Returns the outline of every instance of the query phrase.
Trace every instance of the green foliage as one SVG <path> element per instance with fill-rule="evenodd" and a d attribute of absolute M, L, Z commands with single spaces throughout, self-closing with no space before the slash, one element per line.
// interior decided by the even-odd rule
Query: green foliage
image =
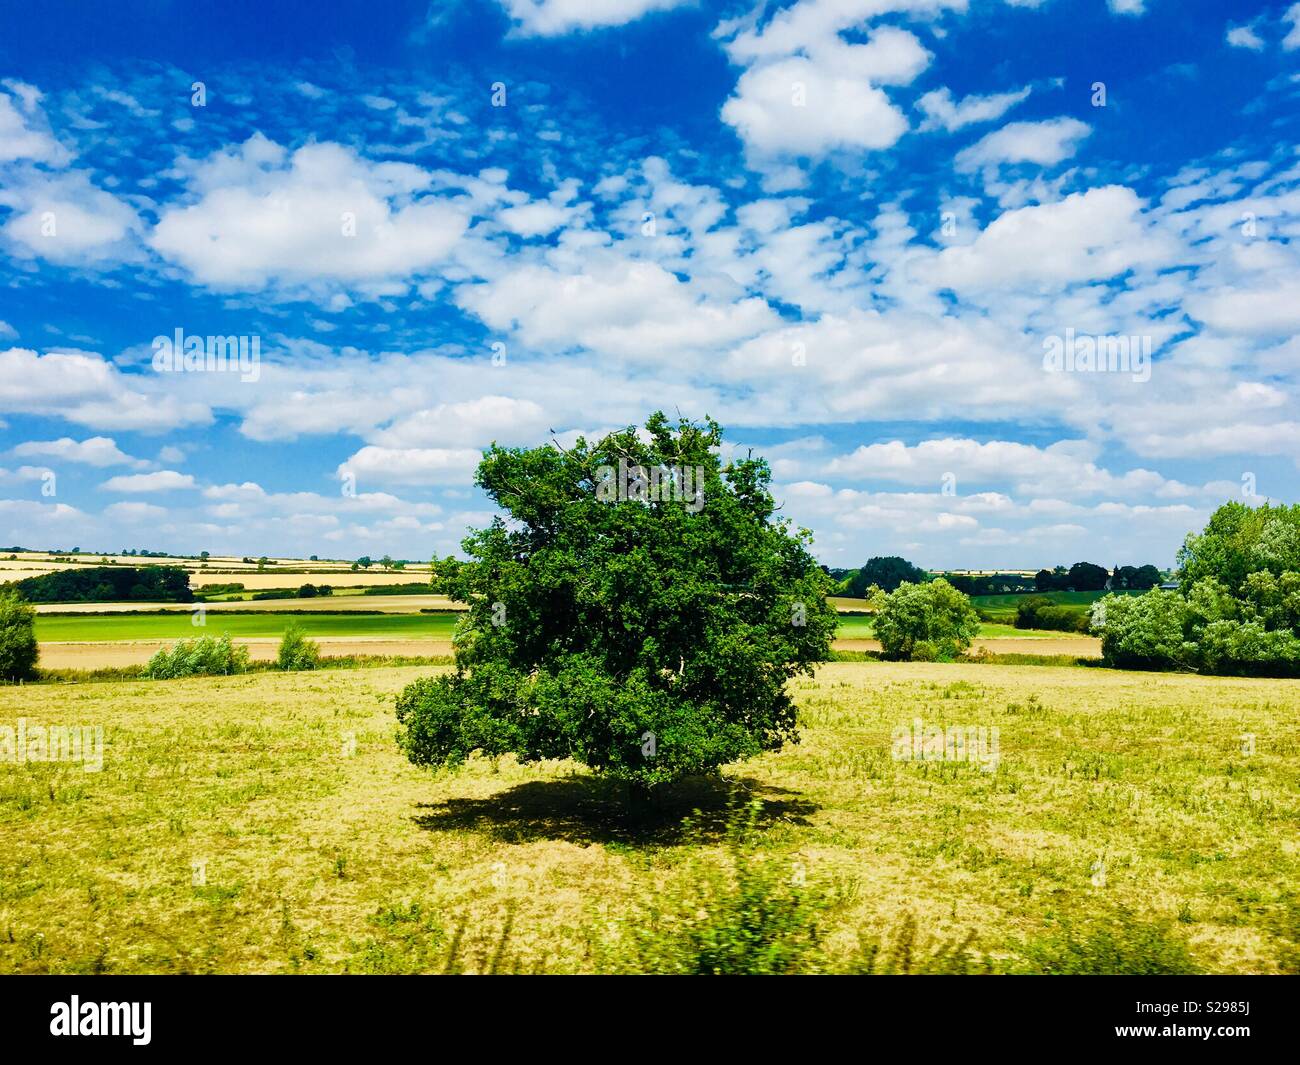
<path fill-rule="evenodd" d="M 1026 945 L 1022 951 L 1022 959 L 1012 970 L 1024 974 L 1049 975 L 1192 975 L 1199 972 L 1183 939 L 1171 934 L 1166 924 L 1144 921 L 1122 912 L 1113 920 L 1094 928 L 1079 929 L 1066 925 L 1056 932 Z"/>
<path fill-rule="evenodd" d="M 0 679 L 13 681 L 35 679 L 38 656 L 38 646 L 35 631 L 36 612 L 31 606 L 17 598 L 13 593 L 0 594 Z"/>
<path fill-rule="evenodd" d="M 1153 590 L 1124 602 L 1109 596 L 1094 607 L 1093 628 L 1101 634 L 1106 664 L 1127 668 L 1184 668 L 1224 674 L 1300 675 L 1300 506 L 1254 507 L 1231 501 L 1216 510 L 1203 533 L 1189 535 L 1179 555 L 1179 592 Z"/>
<path fill-rule="evenodd" d="M 724 865 L 705 864 L 677 893 L 664 892 L 630 924 L 629 943 L 618 954 L 627 971 L 651 974 L 702 975 L 778 975 L 815 971 L 817 954 L 825 932 L 826 915 L 835 900 L 824 888 L 806 886 L 805 878 L 789 863 L 758 852 L 756 824 L 761 804 L 755 801 L 730 813 L 726 843 L 727 859 Z"/>
<path fill-rule="evenodd" d="M 170 649 L 161 649 L 152 656 L 145 668 L 143 675 L 152 679 L 170 679 L 200 675 L 227 675 L 246 672 L 248 665 L 248 651 L 245 647 L 233 645 L 229 633 L 223 633 L 219 638 L 210 636 L 179 641 Z"/>
<path fill-rule="evenodd" d="M 1156 670 L 1193 667 L 1197 658 L 1196 646 L 1185 637 L 1189 613 L 1186 602 L 1178 592 L 1153 589 L 1141 596 L 1106 596 L 1092 606 L 1091 627 L 1101 635 L 1103 660 L 1108 665 L 1120 668 Z"/>
<path fill-rule="evenodd" d="M 410 685 L 398 700 L 399 742 L 416 764 L 457 765 L 476 749 L 493 756 L 513 751 L 522 761 L 568 757 L 641 786 L 660 784 L 778 748 L 796 738 L 796 709 L 785 684 L 828 658 L 837 617 L 825 598 L 830 582 L 808 552 L 811 534 L 775 517 L 766 461 L 738 458 L 723 468 L 715 452 L 723 440 L 718 425 L 680 421 L 675 428 L 659 412 L 649 419 L 644 441 L 632 427 L 590 445 L 581 438 L 573 448 L 489 449 L 478 469 L 477 482 L 509 515 L 463 541 L 469 563 L 448 559 L 435 564 L 435 589 L 469 605 L 456 635 L 456 672 Z M 639 468 L 653 476 L 672 469 L 696 470 L 702 498 L 602 499 L 606 470 Z"/>
<path fill-rule="evenodd" d="M 13 582 L 11 586 L 23 600 L 35 603 L 60 602 L 161 601 L 168 602 L 188 602 L 193 599 L 187 572 L 178 566 L 146 566 L 140 567 L 99 566 L 71 568 Z"/>
<path fill-rule="evenodd" d="M 1155 566 L 1148 563 L 1140 567 L 1126 566 L 1116 566 L 1112 576 L 1112 588 L 1116 589 L 1143 590 L 1158 586 L 1162 580 L 1161 571 Z"/>
<path fill-rule="evenodd" d="M 846 586 L 846 595 L 859 598 L 865 597 L 869 588 L 874 585 L 888 592 L 894 591 L 904 582 L 919 584 L 927 581 L 927 573 L 899 556 L 887 556 L 870 558 L 865 565 L 848 579 Z"/>
<path fill-rule="evenodd" d="M 1046 597 L 1034 595 L 1018 604 L 1014 625 L 1017 629 L 1044 630 L 1076 632 L 1087 632 L 1089 625 L 1089 610 L 1078 606 L 1069 606 L 1056 604 Z"/>
<path fill-rule="evenodd" d="M 277 664 L 279 669 L 288 671 L 312 670 L 319 667 L 321 659 L 319 644 L 307 638 L 301 625 L 294 621 L 286 627 L 278 649 Z"/>
<path fill-rule="evenodd" d="M 924 584 L 903 583 L 893 593 L 884 593 L 877 597 L 878 608 L 873 629 L 881 643 L 885 658 L 924 661 L 949 661 L 961 655 L 979 632 L 979 617 L 969 598 L 941 578 Z"/>
<path fill-rule="evenodd" d="M 1184 593 L 1206 578 L 1216 578 L 1235 597 L 1240 595 L 1249 577 L 1262 571 L 1280 577 L 1285 571 L 1300 572 L 1300 505 L 1250 507 L 1234 500 L 1217 508 L 1202 534 L 1189 534 L 1178 556 L 1180 586 Z"/>

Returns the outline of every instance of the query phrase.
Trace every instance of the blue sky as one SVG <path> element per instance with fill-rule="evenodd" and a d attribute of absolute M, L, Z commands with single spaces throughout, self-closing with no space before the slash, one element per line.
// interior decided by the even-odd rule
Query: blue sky
<path fill-rule="evenodd" d="M 1078 560 L 1169 565 L 1180 540 L 1226 498 L 1295 500 L 1300 433 L 1295 407 L 1300 321 L 1299 5 L 1128 0 L 807 0 L 762 6 L 647 0 L 469 0 L 463 3 L 68 3 L 0 4 L 0 544 L 352 557 L 446 554 L 492 511 L 472 482 L 477 451 L 492 441 L 524 446 L 642 421 L 654 408 L 719 419 L 732 443 L 768 455 L 786 515 L 815 530 L 822 561 L 845 566 L 895 552 L 932 567 L 1034 567 Z M 257 374 L 157 370 L 153 339 L 176 334 L 257 338 Z M 1123 345 L 1150 358 L 1101 371 L 1046 365 L 1044 354 L 1070 337 Z"/>

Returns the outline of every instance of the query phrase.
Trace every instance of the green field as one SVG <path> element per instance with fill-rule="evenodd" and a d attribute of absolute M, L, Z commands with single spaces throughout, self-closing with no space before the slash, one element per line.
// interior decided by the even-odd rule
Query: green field
<path fill-rule="evenodd" d="M 403 614 L 307 613 L 288 615 L 281 613 L 252 614 L 209 611 L 204 628 L 193 626 L 190 613 L 162 614 L 110 614 L 94 617 L 38 615 L 37 634 L 39 641 L 86 642 L 190 638 L 206 634 L 230 633 L 232 637 L 257 638 L 278 637 L 291 621 L 299 623 L 309 636 L 419 638 L 450 638 L 459 614 Z M 836 634 L 841 639 L 872 639 L 872 618 L 864 616 L 844 617 Z M 985 623 L 981 628 L 981 637 L 1060 638 L 1059 633 L 1018 630 L 1009 625 Z"/>
<path fill-rule="evenodd" d="M 168 614 L 118 614 L 95 617 L 69 617 L 54 615 L 39 615 L 37 621 L 37 640 L 76 642 L 164 639 L 182 639 L 227 632 L 234 637 L 279 637 L 290 622 L 297 622 L 309 636 L 379 636 L 397 638 L 450 638 L 459 616 L 454 614 L 349 614 L 307 613 L 291 615 L 280 613 L 252 614 L 216 611 L 207 613 L 205 626 L 193 626 L 190 613 Z"/>
<path fill-rule="evenodd" d="M 802 717 L 802 743 L 726 769 L 720 780 L 687 782 L 662 797 L 649 816 L 630 821 L 620 792 L 569 761 L 522 767 L 509 757 L 437 776 L 410 766 L 394 745 L 393 696 L 430 667 L 0 688 L 0 722 L 103 727 L 102 772 L 63 762 L 0 763 L 0 971 L 26 973 L 165 972 L 692 971 L 714 963 L 711 945 L 753 928 L 775 953 L 728 955 L 727 964 L 807 971 L 1178 972 L 1300 972 L 1300 683 L 1060 668 L 837 662 L 794 686 Z M 998 728 L 999 759 L 990 772 L 971 760 L 895 760 L 890 735 L 919 717 L 931 725 Z M 761 803 L 748 826 L 726 803 Z"/>
<path fill-rule="evenodd" d="M 1058 605 L 1087 606 L 1108 594 L 1127 595 L 1137 595 L 1141 592 L 1123 590 L 1112 593 L 1105 591 L 1075 592 L 1071 591 L 1061 591 L 999 594 L 995 595 L 973 596 L 971 601 L 976 608 L 994 616 L 1014 619 L 1019 604 L 1029 598 L 1045 598 Z"/>

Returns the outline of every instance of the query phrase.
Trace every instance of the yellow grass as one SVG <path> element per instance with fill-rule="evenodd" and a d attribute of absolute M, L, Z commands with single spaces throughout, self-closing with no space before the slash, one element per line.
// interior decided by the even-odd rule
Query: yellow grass
<path fill-rule="evenodd" d="M 102 773 L 67 764 L 0 765 L 0 972 L 424 971 L 441 969 L 461 925 L 460 958 L 469 970 L 490 968 L 508 921 L 508 965 L 550 971 L 593 971 L 611 965 L 609 950 L 665 891 L 683 891 L 702 863 L 721 859 L 719 823 L 725 788 L 699 782 L 678 790 L 649 829 L 622 820 L 617 795 L 571 763 L 476 762 L 458 774 L 435 776 L 406 764 L 394 744 L 393 696 L 428 667 L 0 688 L 0 724 L 102 725 L 106 741 Z M 888 939 L 911 918 L 921 947 L 973 936 L 973 950 L 1001 965 L 1071 922 L 1090 929 L 1159 923 L 1204 970 L 1266 973 L 1297 965 L 1300 683 L 980 664 L 830 664 L 796 690 L 805 723 L 802 744 L 726 770 L 725 779 L 765 802 L 760 824 L 763 861 L 841 890 L 825 945 L 825 966 L 851 953 L 860 936 Z M 998 727 L 1001 760 L 995 773 L 966 762 L 904 762 L 891 759 L 891 732 L 918 717 L 935 724 Z M 705 812 L 691 832 L 680 825 L 694 805 Z"/>

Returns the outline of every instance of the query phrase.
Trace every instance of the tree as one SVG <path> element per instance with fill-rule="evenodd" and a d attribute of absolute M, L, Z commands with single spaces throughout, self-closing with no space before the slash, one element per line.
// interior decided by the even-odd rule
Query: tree
<path fill-rule="evenodd" d="M 789 680 L 828 658 L 837 616 L 825 598 L 830 584 L 808 551 L 811 533 L 775 516 L 768 464 L 760 458 L 736 459 L 723 468 L 716 454 L 723 432 L 710 418 L 702 425 L 654 414 L 647 422 L 645 440 L 631 427 L 590 444 L 581 437 L 569 452 L 555 446 L 524 449 L 489 448 L 478 468 L 476 482 L 507 514 L 462 541 L 468 563 L 447 558 L 435 563 L 434 588 L 468 605 L 457 632 L 454 673 L 415 682 L 398 697 L 399 742 L 413 763 L 436 766 L 460 764 L 476 749 L 491 757 L 513 751 L 522 761 L 568 757 L 644 789 L 775 749 L 796 738 L 796 706 L 785 689 Z"/>
<path fill-rule="evenodd" d="M 979 631 L 979 616 L 968 597 L 941 578 L 924 584 L 904 583 L 891 593 L 877 595 L 878 608 L 874 621 L 874 631 L 888 659 L 946 661 L 958 657 L 966 650 Z"/>
<path fill-rule="evenodd" d="M 373 560 L 368 556 L 363 556 L 357 560 L 357 564 L 363 568 L 368 570 L 373 564 Z"/>
<path fill-rule="evenodd" d="M 35 678 L 39 651 L 35 633 L 36 610 L 11 592 L 0 593 L 0 679 L 15 681 Z"/>
<path fill-rule="evenodd" d="M 855 575 L 851 577 L 847 586 L 848 594 L 854 597 L 864 597 L 867 588 L 874 584 L 888 592 L 892 592 L 904 582 L 919 584 L 927 579 L 926 573 L 901 557 L 896 556 L 872 557 Z"/>
<path fill-rule="evenodd" d="M 1087 562 L 1077 562 L 1070 567 L 1067 580 L 1067 586 L 1077 591 L 1096 591 L 1105 589 L 1110 575 L 1104 566 Z"/>

